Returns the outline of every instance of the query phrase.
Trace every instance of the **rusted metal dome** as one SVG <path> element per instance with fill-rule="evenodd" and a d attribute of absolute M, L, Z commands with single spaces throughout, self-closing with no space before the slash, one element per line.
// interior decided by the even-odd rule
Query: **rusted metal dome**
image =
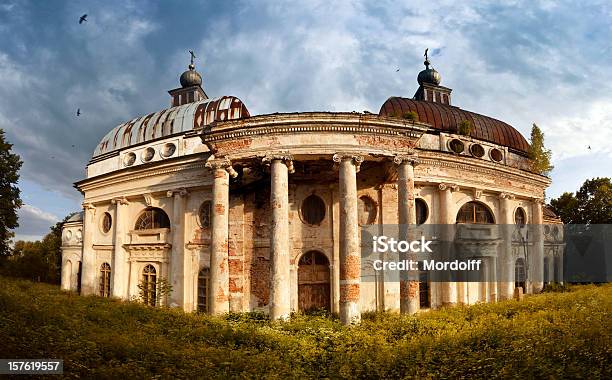
<path fill-rule="evenodd" d="M 490 117 L 464 110 L 457 107 L 434 102 L 416 100 L 399 97 L 390 97 L 382 106 L 379 112 L 380 116 L 401 118 L 405 114 L 409 112 L 416 112 L 419 121 L 429 124 L 434 128 L 446 132 L 457 133 L 458 125 L 463 121 L 469 121 L 473 126 L 470 135 L 475 138 L 505 146 L 516 152 L 526 155 L 529 149 L 529 145 L 526 139 L 514 128 L 508 124 Z"/>

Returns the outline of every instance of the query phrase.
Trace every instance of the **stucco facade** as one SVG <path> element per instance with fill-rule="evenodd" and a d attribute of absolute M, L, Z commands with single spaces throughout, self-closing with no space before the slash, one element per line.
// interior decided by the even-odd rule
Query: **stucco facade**
<path fill-rule="evenodd" d="M 263 310 L 275 318 L 286 318 L 291 312 L 314 306 L 327 307 L 347 322 L 358 320 L 362 311 L 391 310 L 413 313 L 422 308 L 512 298 L 517 281 L 497 281 L 496 273 L 510 279 L 525 248 L 534 280 L 524 279 L 526 292 L 541 291 L 545 272 L 559 274 L 559 245 L 543 230 L 543 196 L 550 179 L 529 171 L 529 161 L 521 144 L 503 138 L 499 128 L 486 131 L 487 126 L 474 118 L 474 131 L 468 135 L 433 127 L 425 115 L 395 115 L 383 106 L 379 114 L 310 112 L 251 116 L 238 98 L 227 97 L 188 102 L 183 103 L 173 98 L 174 107 L 124 123 L 105 136 L 87 167 L 87 177 L 75 185 L 84 196 L 82 218 L 64 224 L 62 288 L 89 294 L 108 294 L 125 300 L 142 297 L 143 270 L 150 274 L 152 265 L 156 281 L 164 277 L 173 288 L 169 294 L 156 294 L 154 303 L 215 313 Z M 468 204 L 486 208 L 495 224 L 515 224 L 518 211 L 525 217 L 524 223 L 542 226 L 542 234 L 526 247 L 517 243 L 518 237 L 501 237 L 486 260 L 488 269 L 486 282 L 420 284 L 416 281 L 361 281 L 360 224 L 455 224 L 462 206 Z M 421 93 L 438 88 L 448 96 L 437 98 L 450 103 L 450 89 L 421 82 Z M 460 141 L 466 149 L 458 153 L 454 141 Z M 100 271 L 104 264 L 110 265 L 110 275 Z M 420 300 L 426 287 L 427 303 Z M 197 84 L 193 91 L 203 93 Z M 187 86 L 180 93 L 190 94 Z"/>

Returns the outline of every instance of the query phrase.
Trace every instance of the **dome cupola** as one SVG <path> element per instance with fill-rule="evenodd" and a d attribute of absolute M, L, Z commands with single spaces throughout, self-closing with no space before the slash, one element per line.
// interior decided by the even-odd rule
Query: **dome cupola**
<path fill-rule="evenodd" d="M 202 78 L 200 74 L 195 70 L 195 66 L 192 58 L 192 63 L 188 66 L 188 70 L 182 73 L 180 77 L 180 83 L 183 88 L 194 86 L 202 86 Z"/>
<path fill-rule="evenodd" d="M 439 73 L 434 69 L 430 67 L 430 62 L 427 56 L 427 49 L 426 49 L 424 65 L 425 65 L 426 69 L 421 71 L 418 75 L 417 80 L 419 85 L 423 85 L 425 83 L 435 85 L 439 85 L 441 81 L 441 77 Z"/>
<path fill-rule="evenodd" d="M 450 95 L 452 90 L 446 87 L 440 86 L 441 79 L 441 75 L 432 67 L 428 57 L 428 49 L 426 49 L 424 54 L 425 58 L 424 64 L 426 70 L 422 70 L 418 75 L 417 79 L 419 86 L 414 96 L 414 99 L 440 103 L 450 105 Z"/>
<path fill-rule="evenodd" d="M 202 76 L 196 71 L 194 62 L 196 57 L 193 51 L 189 50 L 191 60 L 187 71 L 183 72 L 180 77 L 180 81 L 181 87 L 170 91 L 169 92 L 172 98 L 171 102 L 171 106 L 178 106 L 203 100 L 208 99 L 207 95 L 202 88 Z"/>

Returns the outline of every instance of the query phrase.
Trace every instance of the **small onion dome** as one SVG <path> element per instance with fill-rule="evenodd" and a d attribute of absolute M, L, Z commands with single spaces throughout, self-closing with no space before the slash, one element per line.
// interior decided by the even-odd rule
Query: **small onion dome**
<path fill-rule="evenodd" d="M 418 74 L 417 80 L 420 86 L 424 83 L 439 85 L 441 81 L 441 77 L 439 73 L 434 69 L 429 67 L 431 63 L 427 60 L 425 60 L 424 65 L 425 63 L 426 69 L 422 71 Z"/>
<path fill-rule="evenodd" d="M 195 70 L 195 65 L 191 64 L 189 66 L 189 70 L 185 71 L 180 77 L 180 83 L 183 88 L 189 87 L 197 85 L 197 86 L 201 86 L 202 82 L 202 78 L 200 74 Z"/>

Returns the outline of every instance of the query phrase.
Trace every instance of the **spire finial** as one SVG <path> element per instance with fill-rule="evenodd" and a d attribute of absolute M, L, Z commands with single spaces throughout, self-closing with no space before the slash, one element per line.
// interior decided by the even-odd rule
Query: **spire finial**
<path fill-rule="evenodd" d="M 194 70 L 195 69 L 195 65 L 194 62 L 196 57 L 194 52 L 193 50 L 189 50 L 190 56 L 190 63 L 189 68 L 190 70 Z"/>
<path fill-rule="evenodd" d="M 426 47 L 424 56 L 425 58 L 424 64 L 428 70 L 430 63 L 428 57 L 428 47 L 427 49 Z"/>

